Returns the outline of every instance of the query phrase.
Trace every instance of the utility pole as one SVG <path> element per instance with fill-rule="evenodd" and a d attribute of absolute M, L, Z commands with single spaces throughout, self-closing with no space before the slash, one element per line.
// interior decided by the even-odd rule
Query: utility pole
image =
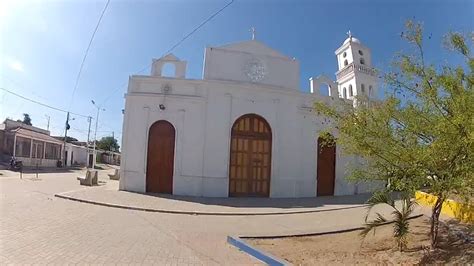
<path fill-rule="evenodd" d="M 66 154 L 66 146 L 67 132 L 69 129 L 70 128 L 69 123 L 69 118 L 70 114 L 71 113 L 67 112 L 67 117 L 65 127 L 65 131 L 63 144 L 62 161 L 64 164 L 65 167 L 66 165 L 66 159 L 67 161 Z"/>
<path fill-rule="evenodd" d="M 104 111 L 106 110 L 97 105 L 96 104 L 93 100 L 91 100 L 92 104 L 97 108 L 96 118 L 95 129 L 94 137 L 93 154 L 94 154 L 93 157 L 96 157 L 96 150 L 97 132 L 98 126 L 99 114 L 100 110 Z M 93 169 L 95 169 L 96 158 L 93 158 L 92 170 Z"/>
<path fill-rule="evenodd" d="M 112 131 L 112 141 L 116 140 L 115 139 L 114 135 L 114 131 Z M 115 149 L 112 150 L 113 149 L 110 149 L 114 152 L 115 152 Z"/>
<path fill-rule="evenodd" d="M 89 160 L 90 154 L 89 143 L 90 139 L 91 123 L 92 117 L 90 116 L 88 116 L 88 124 L 89 122 L 88 131 L 87 140 L 86 144 L 87 152 L 87 158 L 86 160 L 87 164 L 87 168 L 89 168 L 89 164 L 90 164 Z"/>
<path fill-rule="evenodd" d="M 47 129 L 49 132 L 50 120 L 50 116 L 46 114 L 45 113 L 45 117 L 47 118 Z"/>

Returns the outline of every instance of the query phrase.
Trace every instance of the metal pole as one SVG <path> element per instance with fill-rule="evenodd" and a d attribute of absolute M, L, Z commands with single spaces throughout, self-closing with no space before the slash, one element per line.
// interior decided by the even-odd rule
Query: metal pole
<path fill-rule="evenodd" d="M 87 161 L 86 159 L 87 164 L 87 168 L 89 168 L 89 164 L 90 164 L 89 160 L 90 154 L 89 144 L 90 140 L 91 121 L 92 117 L 89 116 L 88 119 L 89 124 L 88 131 L 86 147 L 87 149 Z"/>
<path fill-rule="evenodd" d="M 65 131 L 63 145 L 63 150 L 61 159 L 64 164 L 65 167 L 66 165 L 66 161 L 64 160 L 68 158 L 64 158 L 66 157 L 66 144 L 67 134 L 68 126 L 69 116 L 69 112 L 67 112 L 67 117 L 65 127 Z"/>
<path fill-rule="evenodd" d="M 100 108 L 96 106 L 97 110 L 96 118 L 95 129 L 94 137 L 93 154 L 93 160 L 92 169 L 95 169 L 96 157 L 95 159 L 96 153 L 96 148 L 97 134 L 98 124 Z"/>
<path fill-rule="evenodd" d="M 13 151 L 13 156 L 15 159 L 16 155 L 16 142 L 17 138 L 16 134 L 14 134 L 14 138 Z"/>

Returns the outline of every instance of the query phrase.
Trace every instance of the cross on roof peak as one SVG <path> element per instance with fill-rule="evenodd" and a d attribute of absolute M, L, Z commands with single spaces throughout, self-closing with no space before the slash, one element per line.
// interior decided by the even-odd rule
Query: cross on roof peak
<path fill-rule="evenodd" d="M 249 30 L 252 34 L 252 40 L 255 40 L 256 36 L 256 31 L 255 27 L 251 27 Z"/>

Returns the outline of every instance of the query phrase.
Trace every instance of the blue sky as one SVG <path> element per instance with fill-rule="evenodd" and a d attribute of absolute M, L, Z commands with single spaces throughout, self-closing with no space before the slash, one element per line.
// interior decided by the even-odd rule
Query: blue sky
<path fill-rule="evenodd" d="M 107 97 L 99 122 L 98 138 L 114 133 L 121 138 L 123 97 L 129 77 L 151 63 L 152 58 L 158 58 L 175 43 L 205 19 L 231 0 L 202 0 L 152 1 L 112 0 L 107 10 L 93 42 L 74 98 L 70 105 L 75 80 L 83 55 L 106 0 L 72 0 L 20 1 L 0 0 L 0 87 L 4 88 L 59 108 L 69 109 L 73 112 L 95 116 L 95 109 L 89 101 L 103 102 Z M 444 51 L 442 45 L 442 36 L 451 30 L 469 32 L 474 29 L 474 1 L 345 1 L 235 0 L 234 3 L 179 46 L 173 53 L 188 63 L 187 78 L 201 78 L 204 48 L 250 39 L 249 27 L 256 27 L 258 40 L 287 55 L 298 58 L 301 65 L 301 90 L 309 90 L 308 77 L 324 74 L 334 77 L 337 67 L 334 52 L 346 38 L 345 33 L 349 30 L 366 45 L 371 47 L 374 66 L 384 70 L 397 52 L 408 48 L 399 36 L 407 19 L 414 19 L 424 23 L 425 33 L 432 36 L 426 43 L 426 55 L 432 63 L 459 63 L 460 59 Z M 0 90 L 0 121 L 7 117 L 18 119 L 26 112 L 30 114 L 34 125 L 46 128 L 46 114 L 51 117 L 50 129 L 54 135 L 64 134 L 65 114 L 26 101 Z M 68 134 L 81 140 L 87 139 L 87 120 L 76 115 Z"/>

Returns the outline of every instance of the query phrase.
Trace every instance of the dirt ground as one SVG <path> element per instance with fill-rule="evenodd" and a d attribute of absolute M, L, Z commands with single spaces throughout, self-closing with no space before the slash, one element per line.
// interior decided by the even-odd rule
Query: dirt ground
<path fill-rule="evenodd" d="M 366 264 L 401 264 L 405 265 L 420 264 L 438 264 L 443 263 L 466 264 L 474 263 L 474 244 L 464 242 L 453 234 L 448 234 L 447 229 L 443 227 L 440 231 L 440 248 L 434 251 L 430 251 L 430 240 L 428 235 L 430 226 L 428 218 L 423 217 L 411 220 L 410 233 L 407 250 L 403 252 L 399 252 L 392 237 L 392 225 L 385 225 L 377 228 L 375 235 L 371 233 L 363 240 L 359 235 L 360 231 L 355 231 L 343 233 L 303 237 L 294 237 L 267 239 L 244 239 L 250 244 L 280 258 L 284 259 L 296 265 Z M 472 228 L 462 228 L 472 234 Z M 461 228 L 458 224 L 456 228 Z"/>

